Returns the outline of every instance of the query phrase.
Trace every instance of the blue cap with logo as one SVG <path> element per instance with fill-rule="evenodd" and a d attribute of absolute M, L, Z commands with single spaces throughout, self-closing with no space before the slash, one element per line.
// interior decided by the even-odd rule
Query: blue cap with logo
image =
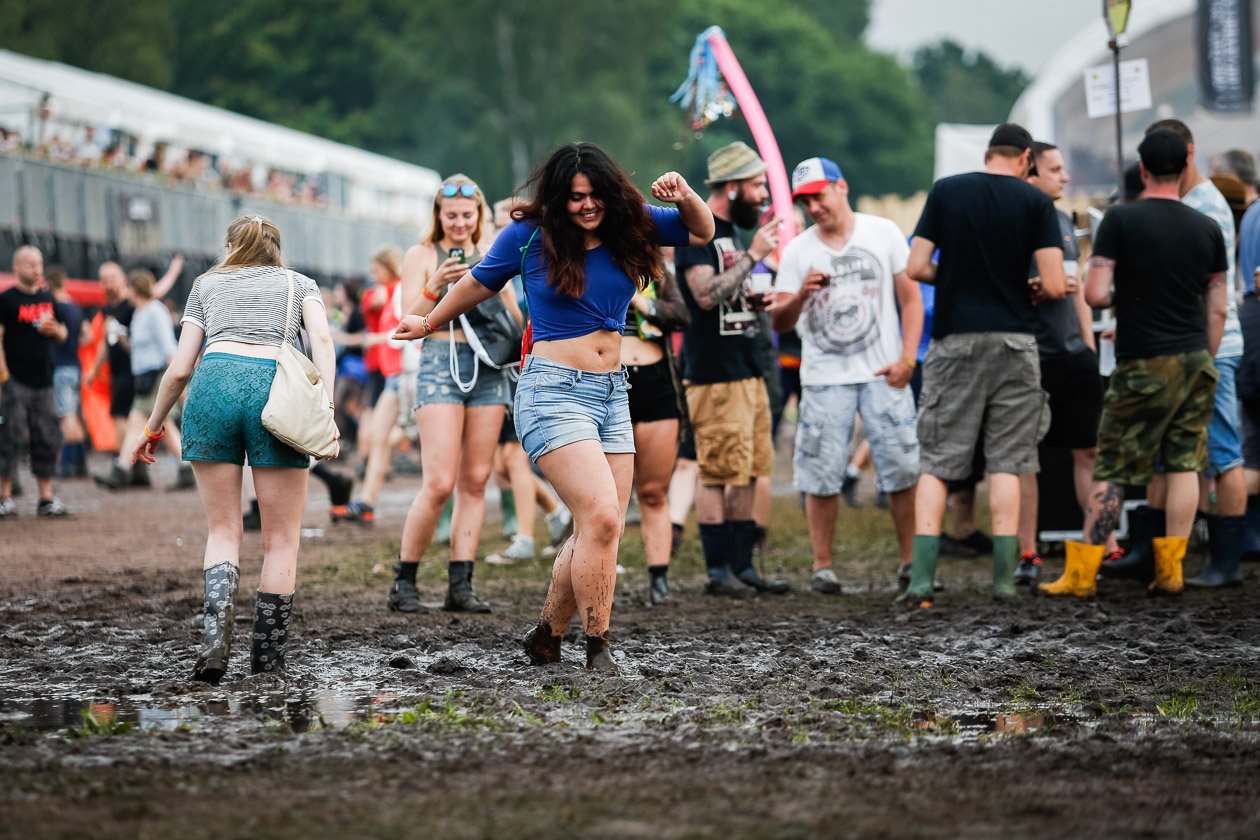
<path fill-rule="evenodd" d="M 816 157 L 805 160 L 796 166 L 792 175 L 792 198 L 796 199 L 802 196 L 815 194 L 822 190 L 826 185 L 842 179 L 843 175 L 839 166 L 832 160 L 821 157 Z"/>

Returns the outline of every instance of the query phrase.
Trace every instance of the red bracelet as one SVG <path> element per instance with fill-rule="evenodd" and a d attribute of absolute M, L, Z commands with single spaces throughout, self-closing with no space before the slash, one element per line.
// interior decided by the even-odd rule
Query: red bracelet
<path fill-rule="evenodd" d="M 430 292 L 426 284 L 422 290 L 422 294 L 424 298 L 428 300 L 433 302 L 437 302 L 440 298 L 440 294 L 434 294 Z"/>
<path fill-rule="evenodd" d="M 165 433 L 164 426 L 161 427 L 156 435 L 151 432 L 146 424 L 144 428 L 144 433 L 149 441 L 158 441 L 162 439 Z"/>

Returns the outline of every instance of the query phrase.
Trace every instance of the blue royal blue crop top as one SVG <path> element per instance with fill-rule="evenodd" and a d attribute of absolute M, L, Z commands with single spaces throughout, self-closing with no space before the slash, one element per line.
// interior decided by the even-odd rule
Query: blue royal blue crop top
<path fill-rule="evenodd" d="M 501 231 L 480 263 L 471 270 L 474 278 L 488 288 L 497 292 L 525 266 L 523 283 L 528 303 L 534 341 L 562 340 L 584 336 L 600 330 L 624 332 L 627 307 L 638 285 L 616 266 L 608 249 L 603 245 L 587 251 L 585 292 L 580 298 L 573 298 L 560 292 L 548 283 L 548 268 L 540 236 L 534 236 L 537 223 L 514 221 Z M 661 245 L 686 246 L 689 242 L 689 234 L 676 208 L 663 208 L 648 204 L 647 209 L 657 231 L 657 238 Z"/>

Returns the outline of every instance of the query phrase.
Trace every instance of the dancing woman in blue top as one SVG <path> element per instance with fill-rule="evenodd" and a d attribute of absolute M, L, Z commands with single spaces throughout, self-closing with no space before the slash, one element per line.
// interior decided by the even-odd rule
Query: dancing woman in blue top
<path fill-rule="evenodd" d="M 555 150 L 525 185 L 531 197 L 513 212 L 514 221 L 503 230 L 480 264 L 465 274 L 427 316 L 407 314 L 395 333 L 398 339 L 421 339 L 496 293 L 515 274 L 522 273 L 531 316 L 534 343 L 520 379 L 513 412 L 520 441 L 574 515 L 574 533 L 557 555 L 540 623 L 523 641 L 533 664 L 559 662 L 561 637 L 575 611 L 580 613 L 586 638 L 587 668 L 615 670 L 608 642 L 618 546 L 632 481 L 634 446 L 625 375 L 620 363 L 621 335 L 629 302 L 637 290 L 661 272 L 661 245 L 707 244 L 714 232 L 709 208 L 676 171 L 664 174 L 651 185 L 652 196 L 677 208 L 649 206 L 627 176 L 600 148 L 588 143 L 573 143 Z"/>

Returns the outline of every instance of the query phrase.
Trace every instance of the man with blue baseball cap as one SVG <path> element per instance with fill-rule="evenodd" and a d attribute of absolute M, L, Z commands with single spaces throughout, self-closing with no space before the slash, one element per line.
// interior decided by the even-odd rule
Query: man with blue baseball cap
<path fill-rule="evenodd" d="M 792 175 L 793 198 L 801 203 L 814 224 L 785 247 L 780 262 L 773 312 L 775 330 L 797 329 L 802 340 L 800 420 L 797 429 L 794 463 L 794 485 L 805 497 L 813 555 L 812 590 L 826 594 L 840 594 L 841 587 L 832 567 L 832 545 L 855 418 L 862 417 L 881 491 L 888 493 L 907 580 L 914 532 L 914 494 L 920 471 L 914 399 L 908 385 L 914 372 L 924 313 L 920 287 L 906 273 L 909 248 L 902 232 L 892 221 L 851 210 L 848 186 L 836 162 L 817 156 L 798 164 Z"/>

